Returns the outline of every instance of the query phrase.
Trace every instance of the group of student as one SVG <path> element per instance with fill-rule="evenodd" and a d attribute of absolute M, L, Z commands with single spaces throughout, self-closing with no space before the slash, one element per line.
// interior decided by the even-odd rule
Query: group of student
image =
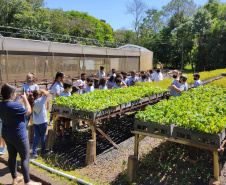
<path fill-rule="evenodd" d="M 170 96 L 180 96 L 180 94 L 184 91 L 188 91 L 188 84 L 186 83 L 187 79 L 187 77 L 188 76 L 184 75 L 179 76 L 179 73 L 180 74 L 178 70 L 173 70 L 171 75 L 174 79 L 169 87 L 168 87 L 170 91 Z M 195 73 L 194 75 L 193 73 L 194 81 L 195 79 L 194 87 L 202 86 L 203 84 L 201 80 L 200 79 L 200 75 L 199 73 Z"/>
<path fill-rule="evenodd" d="M 56 74 L 54 81 L 48 89 L 40 89 L 36 83 L 35 76 L 33 73 L 28 73 L 26 79 L 26 83 L 22 86 L 25 90 L 25 94 L 16 93 L 16 87 L 12 86 L 8 84 L 4 84 L 1 89 L 1 93 L 3 101 L 0 104 L 0 145 L 1 153 L 6 153 L 6 144 L 9 155 L 9 167 L 13 180 L 13 185 L 24 180 L 26 185 L 41 184 L 39 183 L 34 183 L 30 181 L 29 172 L 29 168 L 30 148 L 27 133 L 27 123 L 33 124 L 34 130 L 34 137 L 32 149 L 32 155 L 35 159 L 37 156 L 37 148 L 39 140 L 41 144 L 41 153 L 45 153 L 45 137 L 48 123 L 47 111 L 45 105 L 48 96 L 52 93 L 52 99 L 62 96 L 68 97 L 74 94 L 82 94 L 92 92 L 95 90 L 93 83 L 94 83 L 94 78 L 89 77 L 87 78 L 85 73 L 81 73 L 81 78 L 74 83 L 69 80 L 65 80 L 65 74 L 59 71 Z M 157 68 L 155 73 L 150 69 L 148 74 L 142 71 L 137 75 L 135 70 L 131 72 L 131 76 L 127 77 L 127 72 L 122 72 L 116 75 L 116 70 L 112 68 L 112 72 L 109 77 L 105 76 L 104 66 L 100 66 L 100 71 L 94 75 L 99 81 L 99 90 L 122 88 L 129 86 L 134 86 L 136 82 L 159 81 L 163 80 L 162 67 L 160 62 L 160 68 Z M 188 91 L 188 86 L 186 82 L 187 77 L 184 75 L 179 76 L 179 71 L 175 70 L 172 72 L 173 82 L 169 87 L 171 96 L 179 96 L 182 91 Z M 57 121 L 59 122 L 57 129 L 58 136 L 68 135 L 70 130 L 70 119 L 58 117 Z M 17 151 L 20 155 L 23 174 L 23 177 L 17 177 L 16 164 Z M 88 127 L 84 121 L 82 127 L 78 121 L 72 121 L 72 131 L 77 131 L 81 128 Z M 199 74 L 194 74 L 195 87 L 202 85 Z M 23 105 L 17 101 L 23 100 Z M 52 115 L 50 118 L 50 123 L 52 120 Z"/>

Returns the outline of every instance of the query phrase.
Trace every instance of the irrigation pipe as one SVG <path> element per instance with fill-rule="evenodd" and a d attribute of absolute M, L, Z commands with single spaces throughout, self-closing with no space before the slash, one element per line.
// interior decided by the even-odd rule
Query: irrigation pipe
<path fill-rule="evenodd" d="M 46 170 L 59 175 L 69 179 L 74 180 L 82 184 L 87 185 L 95 185 L 93 184 L 88 182 L 73 176 L 67 174 L 60 171 L 54 169 L 42 164 L 37 162 L 33 159 L 31 159 L 30 162 Z"/>

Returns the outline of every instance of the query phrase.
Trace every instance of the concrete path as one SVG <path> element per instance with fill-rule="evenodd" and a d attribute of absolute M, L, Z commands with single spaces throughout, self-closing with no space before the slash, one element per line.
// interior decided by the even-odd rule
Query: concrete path
<path fill-rule="evenodd" d="M 11 175 L 9 171 L 9 169 L 5 164 L 1 163 L 0 164 L 0 183 L 3 185 L 11 185 L 12 183 L 12 179 Z M 22 182 L 17 185 L 24 185 L 24 182 Z M 22 176 L 19 172 L 18 175 L 18 176 Z"/>

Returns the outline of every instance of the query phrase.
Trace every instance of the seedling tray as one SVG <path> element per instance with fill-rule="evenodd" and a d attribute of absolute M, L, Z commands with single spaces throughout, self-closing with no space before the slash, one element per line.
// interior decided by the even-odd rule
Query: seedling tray
<path fill-rule="evenodd" d="M 131 102 L 127 103 L 125 103 L 121 104 L 121 110 L 123 110 L 131 107 Z"/>
<path fill-rule="evenodd" d="M 139 131 L 147 133 L 159 135 L 167 137 L 172 137 L 172 135 L 173 129 L 175 125 L 174 123 L 170 125 L 159 124 L 157 123 L 141 121 L 142 120 L 135 119 L 134 128 L 135 131 Z"/>
<path fill-rule="evenodd" d="M 161 98 L 163 95 L 163 93 L 159 93 L 155 95 L 157 95 L 157 98 Z"/>
<path fill-rule="evenodd" d="M 141 99 L 142 103 L 149 102 L 150 100 L 150 98 L 148 97 L 144 97 Z"/>
<path fill-rule="evenodd" d="M 140 99 L 138 100 L 131 101 L 131 107 L 142 104 L 142 100 Z"/>
<path fill-rule="evenodd" d="M 172 136 L 176 139 L 179 139 L 194 143 L 203 145 L 217 147 L 218 149 L 221 145 L 221 142 L 224 140 L 225 136 L 225 130 L 223 131 L 219 134 L 212 134 L 199 131 L 192 130 L 190 129 L 186 129 L 182 127 L 179 127 L 175 126 L 173 132 Z"/>
<path fill-rule="evenodd" d="M 149 100 L 153 100 L 157 98 L 157 94 L 156 94 L 149 96 Z"/>
<path fill-rule="evenodd" d="M 94 120 L 99 117 L 101 117 L 104 112 L 104 111 L 95 112 L 85 111 L 77 110 L 73 109 L 72 112 L 71 117 L 82 119 L 87 120 Z"/>

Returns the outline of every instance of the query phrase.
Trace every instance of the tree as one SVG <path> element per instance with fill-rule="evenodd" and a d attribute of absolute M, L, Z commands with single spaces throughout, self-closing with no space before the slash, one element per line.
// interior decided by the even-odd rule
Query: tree
<path fill-rule="evenodd" d="M 196 36 L 196 38 L 198 42 L 198 50 L 196 58 L 196 67 L 199 69 L 205 70 L 207 66 L 206 65 L 204 47 L 205 47 L 204 43 L 205 44 L 206 37 L 212 26 L 211 15 L 208 10 L 204 9 L 205 8 L 201 8 L 194 13 L 193 22 L 193 31 Z"/>
<path fill-rule="evenodd" d="M 191 16 L 193 14 L 196 8 L 196 5 L 195 5 L 193 0 L 172 0 L 165 6 L 163 6 L 163 11 L 164 11 L 166 16 L 169 17 L 170 17 L 176 14 L 181 14 L 182 11 L 185 16 L 188 16 L 186 15 Z"/>
<path fill-rule="evenodd" d="M 130 3 L 126 5 L 127 11 L 128 14 L 132 14 L 135 20 L 133 24 L 134 30 L 136 34 L 137 39 L 138 41 L 139 34 L 139 30 L 142 19 L 146 9 L 146 4 L 141 0 L 132 0 L 132 2 L 130 2 Z"/>

